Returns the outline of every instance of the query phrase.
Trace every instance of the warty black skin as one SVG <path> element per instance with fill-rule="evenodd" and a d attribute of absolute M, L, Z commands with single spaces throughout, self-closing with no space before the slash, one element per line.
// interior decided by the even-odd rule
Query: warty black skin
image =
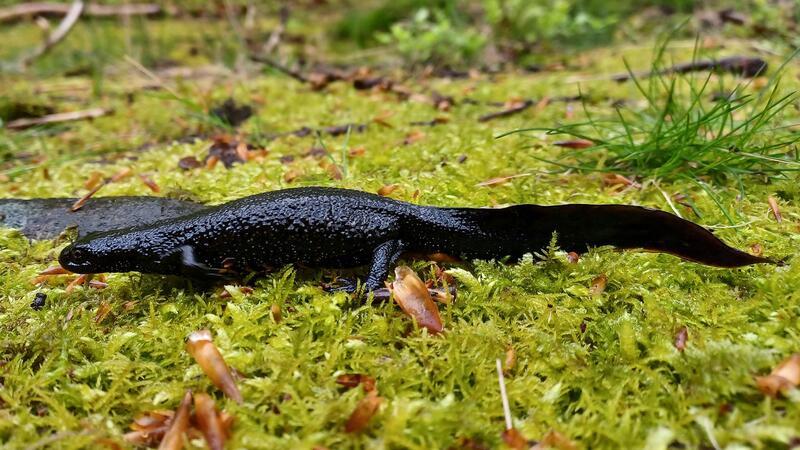
<path fill-rule="evenodd" d="M 734 267 L 771 261 L 729 247 L 704 228 L 666 212 L 634 206 L 618 205 L 566 205 L 554 206 L 520 205 L 497 209 L 447 208 L 415 205 L 363 192 L 334 188 L 310 187 L 269 192 L 244 198 L 184 216 L 146 225 L 86 236 L 63 250 L 58 258 L 61 266 L 76 273 L 137 272 L 196 277 L 235 277 L 289 264 L 311 267 L 348 268 L 370 265 L 370 272 L 363 284 L 370 291 L 381 287 L 393 263 L 405 252 L 420 254 L 443 253 L 467 260 L 509 257 L 513 262 L 524 254 L 545 249 L 556 231 L 561 250 L 582 252 L 591 247 L 611 245 L 621 248 L 637 248 L 670 253 L 692 261 L 722 267 Z"/>

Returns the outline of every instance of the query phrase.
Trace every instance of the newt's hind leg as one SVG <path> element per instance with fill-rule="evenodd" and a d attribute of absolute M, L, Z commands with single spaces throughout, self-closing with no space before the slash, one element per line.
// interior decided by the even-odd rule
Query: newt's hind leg
<path fill-rule="evenodd" d="M 383 243 L 376 248 L 373 254 L 369 273 L 364 283 L 367 291 L 373 291 L 382 288 L 392 265 L 398 260 L 400 256 L 406 249 L 406 244 L 400 240 L 392 240 Z"/>
<path fill-rule="evenodd" d="M 384 283 L 391 267 L 399 258 L 406 248 L 405 243 L 400 240 L 391 240 L 383 243 L 376 247 L 372 256 L 369 273 L 363 284 L 364 292 L 372 292 L 384 287 Z M 345 279 L 343 284 L 334 288 L 329 288 L 328 291 L 333 292 L 340 292 L 355 293 L 358 287 L 358 283 L 354 280 Z"/>

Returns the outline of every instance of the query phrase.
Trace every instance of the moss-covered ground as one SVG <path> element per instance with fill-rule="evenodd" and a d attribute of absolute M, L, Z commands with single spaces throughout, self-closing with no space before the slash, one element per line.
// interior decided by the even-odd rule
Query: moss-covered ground
<path fill-rule="evenodd" d="M 650 66 L 650 44 L 619 46 L 571 56 L 566 65 L 535 73 L 479 74 L 469 79 L 412 77 L 403 84 L 418 93 L 438 92 L 456 99 L 449 111 L 438 111 L 426 102 L 401 101 L 392 93 L 356 90 L 343 81 L 318 92 L 286 76 L 256 68 L 200 78 L 161 78 L 181 101 L 164 89 L 142 89 L 154 81 L 123 61 L 101 79 L 83 75 L 68 77 L 6 75 L 1 79 L 6 103 L 37 103 L 65 111 L 100 106 L 114 109 L 112 114 L 92 120 L 22 131 L 0 130 L 5 149 L 0 197 L 81 196 L 93 171 L 108 177 L 127 167 L 154 180 L 162 192 L 153 194 L 137 175 L 105 186 L 98 195 L 160 195 L 217 203 L 255 193 L 295 186 L 320 185 L 375 191 L 386 184 L 400 185 L 390 196 L 419 204 L 480 207 L 520 203 L 558 204 L 568 202 L 640 204 L 675 212 L 711 228 L 732 246 L 747 250 L 759 244 L 765 255 L 789 259 L 785 267 L 757 266 L 733 270 L 704 267 L 666 255 L 594 249 L 572 265 L 560 251 L 514 265 L 482 260 L 448 267 L 456 270 L 458 301 L 441 309 L 446 332 L 436 338 L 414 328 L 395 304 L 371 302 L 323 292 L 320 283 L 334 272 L 286 269 L 256 283 L 253 294 L 220 298 L 221 288 L 204 291 L 174 280 L 136 274 L 109 274 L 106 289 L 80 287 L 67 294 L 64 283 L 31 284 L 38 272 L 53 264 L 65 240 L 30 242 L 14 230 L 0 229 L 0 446 L 7 448 L 92 448 L 104 437 L 125 445 L 121 438 L 137 412 L 175 408 L 186 389 L 209 392 L 237 419 L 230 448 L 455 448 L 463 437 L 496 449 L 504 424 L 494 360 L 513 347 L 517 362 L 506 378 L 514 426 L 532 441 L 554 428 L 583 448 L 786 448 L 800 439 L 800 395 L 794 390 L 785 398 L 771 399 L 757 390 L 754 379 L 800 348 L 800 262 L 793 257 L 800 243 L 800 192 L 797 175 L 770 182 L 747 177 L 743 195 L 737 183 L 717 184 L 714 192 L 735 221 L 732 226 L 708 192 L 688 181 L 668 182 L 644 179 L 641 189 L 604 185 L 602 175 L 571 172 L 550 173 L 554 167 L 540 160 L 568 151 L 551 145 L 558 138 L 541 134 L 495 138 L 500 133 L 524 127 L 554 125 L 585 118 L 582 103 L 544 102 L 516 115 L 479 124 L 477 117 L 503 107 L 485 103 L 584 94 L 588 111 L 609 115 L 615 100 L 628 100 L 634 109 L 640 96 L 633 84 L 591 79 L 578 84 L 565 81 L 570 77 L 623 72 L 623 56 L 638 69 Z M 177 162 L 188 155 L 204 159 L 215 130 L 202 113 L 230 97 L 254 107 L 256 113 L 235 132 L 268 151 L 264 157 L 227 168 L 180 170 Z M 186 335 L 208 327 L 227 361 L 239 374 L 244 403 L 238 405 L 222 396 L 183 348 Z M 345 434 L 342 426 L 363 394 L 359 388 L 344 392 L 335 382 L 337 375 L 355 372 L 374 376 L 384 403 L 365 433 Z M 366 130 L 338 136 L 264 138 L 272 133 L 348 123 L 368 123 Z M 748 41 L 705 42 L 704 53 L 712 56 L 749 51 Z M 693 41 L 672 41 L 668 56 L 678 62 L 691 57 Z M 674 348 L 675 335 L 683 326 L 689 330 L 685 352 Z M 797 69 L 790 64 L 781 88 L 797 88 Z M 589 285 L 601 274 L 609 280 L 603 293 L 591 294 Z M 433 263 L 418 261 L 411 264 L 425 279 L 432 276 Z M 528 174 L 494 186 L 475 186 L 494 177 Z M 769 211 L 768 196 L 776 198 L 784 221 L 778 223 Z M 30 305 L 38 291 L 47 294 L 45 307 L 35 311 Z M 319 162 L 337 163 L 343 175 L 337 180 Z M 713 78 L 729 88 L 742 80 L 727 75 Z M 437 117 L 448 119 L 436 126 L 409 125 Z M 670 199 L 685 194 L 697 212 Z M 792 106 L 781 120 L 796 123 L 798 111 Z M 328 156 L 306 156 L 312 147 L 324 147 Z M 279 304 L 283 319 L 276 323 L 269 309 Z M 20 31 L 5 29 L 3 42 Z M 782 58 L 767 56 L 775 68 Z"/>

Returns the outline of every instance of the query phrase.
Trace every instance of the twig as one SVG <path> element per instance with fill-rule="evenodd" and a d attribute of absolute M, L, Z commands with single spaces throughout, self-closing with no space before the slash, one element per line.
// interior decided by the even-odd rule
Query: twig
<path fill-rule="evenodd" d="M 67 36 L 79 19 L 84 9 L 84 3 L 80 0 L 75 0 L 72 4 L 67 14 L 59 25 L 46 39 L 44 43 L 31 54 L 21 59 L 19 63 L 22 68 L 29 66 L 34 60 L 44 55 Z"/>
<path fill-rule="evenodd" d="M 64 3 L 36 2 L 30 3 L 23 3 L 6 8 L 0 9 L 0 23 L 15 21 L 26 17 L 47 15 L 52 16 L 60 16 L 67 15 L 70 10 L 71 6 Z M 161 14 L 164 10 L 157 4 L 140 4 L 118 5 L 87 4 L 83 13 L 84 16 L 100 17 L 107 17 L 141 15 L 149 16 Z"/>
<path fill-rule="evenodd" d="M 181 96 L 173 89 L 164 83 L 163 80 L 136 60 L 128 55 L 124 55 L 124 59 L 136 69 L 147 77 L 151 79 L 158 87 L 162 88 L 171 94 L 175 99 L 181 99 Z"/>
<path fill-rule="evenodd" d="M 289 10 L 287 6 L 283 5 L 280 10 L 280 20 L 279 24 L 271 34 L 268 40 L 264 45 L 262 53 L 265 54 L 272 54 L 280 43 L 288 21 L 289 15 Z"/>
<path fill-rule="evenodd" d="M 645 78 L 658 75 L 683 74 L 691 72 L 702 71 L 707 70 L 717 72 L 725 72 L 744 77 L 750 78 L 764 74 L 768 67 L 767 62 L 762 59 L 757 57 L 736 56 L 715 60 L 700 60 L 687 63 L 677 64 L 662 70 L 633 74 L 625 73 L 612 76 L 611 79 L 618 82 L 623 82 L 629 80 L 633 77 L 640 78 Z"/>
<path fill-rule="evenodd" d="M 278 62 L 266 57 L 258 55 L 249 55 L 250 59 L 253 61 L 265 64 L 303 83 L 310 83 L 310 80 L 304 75 L 298 71 L 291 69 L 286 66 L 279 63 Z"/>
<path fill-rule="evenodd" d="M 506 426 L 506 430 L 511 430 L 513 426 L 509 403 L 505 385 L 503 372 L 502 369 L 502 364 L 499 358 L 496 361 L 496 365 L 498 376 L 504 415 L 505 419 Z"/>
<path fill-rule="evenodd" d="M 40 125 L 66 122 L 97 118 L 109 114 L 114 110 L 107 108 L 92 108 L 92 109 L 46 115 L 38 118 L 23 118 L 11 121 L 6 124 L 6 129 L 22 129 Z"/>
<path fill-rule="evenodd" d="M 534 99 L 527 99 L 509 108 L 484 115 L 478 118 L 478 122 L 486 122 L 495 119 L 509 116 L 517 114 L 526 110 L 532 106 L 539 104 L 541 102 Z M 576 96 L 565 96 L 550 98 L 545 104 L 560 102 L 570 103 L 571 102 L 580 100 L 582 97 L 578 95 Z"/>
<path fill-rule="evenodd" d="M 526 100 L 518 105 L 510 108 L 495 112 L 484 115 L 478 118 L 478 122 L 486 122 L 494 119 L 513 115 L 521 112 L 525 110 L 534 105 L 534 100 Z"/>

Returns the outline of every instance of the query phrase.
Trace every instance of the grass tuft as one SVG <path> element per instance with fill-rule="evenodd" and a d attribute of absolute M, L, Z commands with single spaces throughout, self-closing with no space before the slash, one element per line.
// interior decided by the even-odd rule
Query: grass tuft
<path fill-rule="evenodd" d="M 699 78 L 691 74 L 666 75 L 662 73 L 665 42 L 656 49 L 651 72 L 657 74 L 642 81 L 627 67 L 637 91 L 643 98 L 645 106 L 640 109 L 617 107 L 606 117 L 594 117 L 584 102 L 585 121 L 549 127 L 536 127 L 519 129 L 503 135 L 535 131 L 591 141 L 596 145 L 583 149 L 565 151 L 555 158 L 543 160 L 564 170 L 617 173 L 631 177 L 672 181 L 684 179 L 720 184 L 733 180 L 742 186 L 741 177 L 757 176 L 763 179 L 773 179 L 800 170 L 800 160 L 796 146 L 800 135 L 784 122 L 784 111 L 798 99 L 797 91 L 784 93 L 780 87 L 778 72 L 762 89 L 753 89 L 753 83 L 739 83 L 731 90 L 725 90 L 725 77 L 710 72 Z"/>

